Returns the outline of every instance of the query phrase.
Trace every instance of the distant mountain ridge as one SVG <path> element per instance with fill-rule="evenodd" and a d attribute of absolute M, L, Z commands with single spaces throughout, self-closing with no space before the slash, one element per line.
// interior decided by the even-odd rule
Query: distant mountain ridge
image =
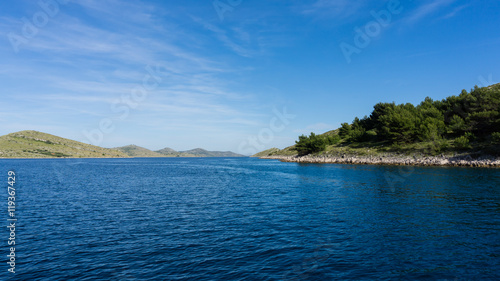
<path fill-rule="evenodd" d="M 173 149 L 172 149 L 168 147 L 162 149 L 160 150 L 155 151 L 162 154 L 172 154 L 179 153 Z"/>
<path fill-rule="evenodd" d="M 154 152 L 164 155 L 161 157 L 197 157 L 199 156 L 195 155 L 178 151 L 168 147 L 161 149 Z"/>
<path fill-rule="evenodd" d="M 176 151 L 167 147 L 157 151 L 152 151 L 146 148 L 135 145 L 128 145 L 111 149 L 92 145 L 68 139 L 45 133 L 30 130 L 26 130 L 5 135 L 0 137 L 0 158 L 118 158 L 141 157 L 245 157 L 247 156 L 228 151 L 223 152 L 217 151 L 209 151 L 199 148 L 186 151 Z"/>
<path fill-rule="evenodd" d="M 208 151 L 204 149 L 198 148 L 186 151 L 182 151 L 182 153 L 186 153 L 190 154 L 195 155 L 198 157 L 246 157 L 243 155 L 239 154 L 229 151 Z"/>
<path fill-rule="evenodd" d="M 156 151 L 152 151 L 148 149 L 134 145 L 129 145 L 127 146 L 114 148 L 126 154 L 131 157 L 246 157 L 246 156 L 229 151 L 208 151 L 204 149 L 200 148 L 184 151 L 177 151 L 171 148 L 167 147 Z"/>
<path fill-rule="evenodd" d="M 131 157 L 165 157 L 164 155 L 150 150 L 136 145 L 129 145 L 121 147 L 113 148 L 120 151 L 126 154 Z"/>

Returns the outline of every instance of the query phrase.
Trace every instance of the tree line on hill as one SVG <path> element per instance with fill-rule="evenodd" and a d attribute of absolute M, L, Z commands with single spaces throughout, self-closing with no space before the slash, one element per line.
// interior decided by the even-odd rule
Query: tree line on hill
<path fill-rule="evenodd" d="M 342 122 L 337 134 L 329 134 L 317 135 L 313 133 L 309 136 L 301 135 L 294 148 L 302 155 L 324 151 L 328 145 L 334 145 L 340 142 L 353 143 L 386 142 L 392 145 L 401 145 L 420 142 L 427 142 L 431 141 L 441 148 L 447 148 L 451 139 L 455 149 L 466 149 L 471 148 L 470 143 L 474 141 L 483 143 L 500 144 L 500 83 L 493 86 L 481 88 L 476 86 L 469 92 L 463 90 L 459 96 L 451 96 L 439 101 L 435 101 L 428 97 L 417 106 L 411 104 L 379 103 L 375 105 L 371 114 L 360 119 L 356 117 L 351 124 Z"/>

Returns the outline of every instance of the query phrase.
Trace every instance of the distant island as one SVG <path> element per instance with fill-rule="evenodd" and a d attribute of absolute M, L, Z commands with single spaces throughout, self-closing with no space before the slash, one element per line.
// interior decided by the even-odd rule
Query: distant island
<path fill-rule="evenodd" d="M 164 148 L 160 150 L 154 151 L 141 147 L 134 145 L 128 145 L 128 146 L 113 148 L 133 157 L 246 157 L 246 156 L 232 152 L 228 151 L 209 151 L 199 148 L 194 149 L 185 151 L 176 151 L 170 148 Z"/>
<path fill-rule="evenodd" d="M 475 87 L 468 93 L 465 89 L 457 96 L 451 96 L 439 101 L 435 101 L 428 97 L 417 106 L 412 104 L 378 103 L 370 115 L 362 118 L 357 117 L 350 123 L 342 123 L 340 128 L 318 135 L 312 133 L 308 136 L 300 135 L 294 145 L 281 150 L 274 148 L 258 153 L 252 156 L 268 159 L 278 159 L 291 162 L 320 163 L 387 164 L 400 165 L 430 165 L 500 167 L 500 83 L 486 87 Z"/>
<path fill-rule="evenodd" d="M 244 157 L 246 156 L 228 151 L 223 152 L 217 151 L 209 151 L 199 148 L 191 150 L 178 152 L 170 148 L 166 148 L 156 151 L 152 151 L 148 149 L 134 145 L 130 145 L 111 149 L 92 145 L 36 131 L 27 130 L 0 136 L 0 158 L 119 158 L 142 157 Z"/>

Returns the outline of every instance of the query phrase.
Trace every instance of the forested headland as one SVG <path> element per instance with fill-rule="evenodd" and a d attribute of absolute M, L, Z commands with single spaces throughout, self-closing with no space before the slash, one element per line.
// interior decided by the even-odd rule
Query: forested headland
<path fill-rule="evenodd" d="M 469 91 L 464 90 L 458 95 L 450 96 L 442 100 L 434 100 L 428 97 L 416 106 L 410 103 L 400 104 L 382 102 L 375 105 L 370 115 L 361 118 L 357 117 L 351 122 L 342 123 L 340 128 L 321 134 L 312 133 L 308 136 L 304 135 L 299 136 L 295 145 L 282 150 L 274 149 L 257 154 L 256 156 L 273 156 L 335 155 L 345 154 L 354 155 L 376 155 L 382 153 L 390 153 L 402 155 L 413 155 L 428 156 L 465 154 L 476 155 L 487 155 L 500 156 L 500 83 L 487 87 L 475 87 Z"/>

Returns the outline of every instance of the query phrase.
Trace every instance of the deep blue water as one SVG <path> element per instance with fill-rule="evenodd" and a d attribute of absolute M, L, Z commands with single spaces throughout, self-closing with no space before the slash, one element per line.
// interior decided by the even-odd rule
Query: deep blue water
<path fill-rule="evenodd" d="M 7 225 L 7 172 L 13 169 L 17 174 L 16 275 L 7 272 L 8 230 L 1 231 L 1 253 L 0 280 L 500 280 L 500 169 L 443 168 L 299 164 L 247 158 L 155 158 L 151 159 L 106 159 L 0 160 L 0 179 L 4 182 L 0 206 L 4 219 L 3 224 Z"/>

